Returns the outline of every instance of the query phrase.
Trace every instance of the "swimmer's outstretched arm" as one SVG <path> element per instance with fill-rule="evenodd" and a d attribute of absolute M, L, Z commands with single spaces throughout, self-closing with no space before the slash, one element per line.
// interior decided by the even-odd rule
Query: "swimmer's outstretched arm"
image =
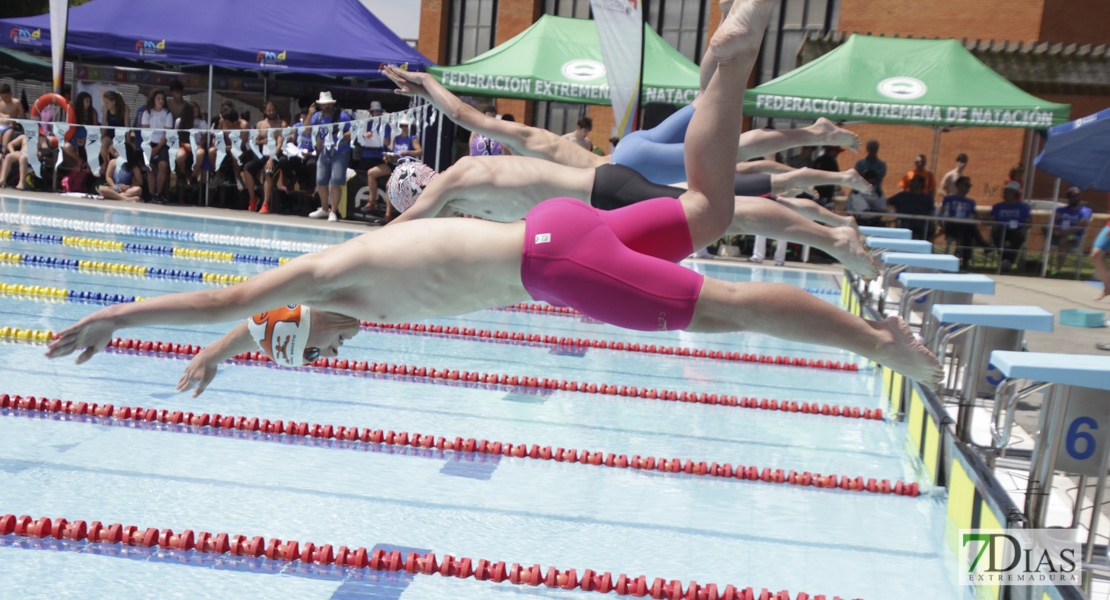
<path fill-rule="evenodd" d="M 236 355 L 258 349 L 245 322 L 235 328 L 215 342 L 207 346 L 192 359 L 186 368 L 176 387 L 177 392 L 184 392 L 196 386 L 192 396 L 197 397 L 202 393 L 215 377 L 219 363 Z"/>
<path fill-rule="evenodd" d="M 48 346 L 47 357 L 56 358 L 83 350 L 76 360 L 78 364 L 84 363 L 108 344 L 117 329 L 142 326 L 215 323 L 241 319 L 272 308 L 289 304 L 308 304 L 319 299 L 320 292 L 330 287 L 320 275 L 322 268 L 321 253 L 301 256 L 280 267 L 263 272 L 247 281 L 227 288 L 170 294 L 136 302 L 109 306 L 83 318 L 74 325 L 57 333 Z"/>
<path fill-rule="evenodd" d="M 421 97 L 430 102 L 450 120 L 467 129 L 508 145 L 515 151 L 524 147 L 534 128 L 519 123 L 503 120 L 488 116 L 463 101 L 440 84 L 432 75 L 422 72 L 411 72 L 388 66 L 384 72 L 398 87 L 396 93 Z"/>

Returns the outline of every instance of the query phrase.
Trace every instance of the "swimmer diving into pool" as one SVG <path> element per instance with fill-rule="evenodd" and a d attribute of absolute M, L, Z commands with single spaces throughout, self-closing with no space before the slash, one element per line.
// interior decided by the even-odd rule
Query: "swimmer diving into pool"
<path fill-rule="evenodd" d="M 569 167 L 527 157 L 505 156 L 463 157 L 440 175 L 420 161 L 403 163 L 392 172 L 388 186 L 390 200 L 400 214 L 389 226 L 416 219 L 466 214 L 494 221 L 509 222 L 522 218 L 535 206 L 552 197 L 573 197 L 601 210 L 613 210 L 651 199 L 663 197 L 678 198 L 687 190 L 653 183 L 626 166 L 610 164 L 591 169 Z M 759 235 L 815 247 L 826 252 L 860 276 L 872 278 L 879 274 L 876 265 L 860 241 L 857 230 L 851 226 L 825 227 L 772 199 L 752 196 L 735 196 L 733 213 L 726 235 Z"/>
<path fill-rule="evenodd" d="M 733 283 L 706 277 L 673 263 L 723 234 L 735 211 L 732 161 L 740 130 L 740 98 L 775 0 L 742 0 L 733 6 L 709 44 L 719 64 L 688 127 L 686 167 L 690 188 L 678 198 L 659 198 L 613 211 L 601 211 L 571 198 L 552 198 L 531 209 L 523 221 L 499 223 L 473 219 L 421 219 L 375 230 L 317 253 L 304 255 L 228 288 L 172 294 L 102 309 L 57 334 L 46 354 L 53 359 L 78 352 L 77 363 L 83 363 L 107 345 L 117 329 L 158 324 L 194 324 L 249 319 L 255 325 L 242 324 L 216 344 L 226 349 L 269 337 L 272 356 L 275 344 L 286 353 L 276 360 L 301 365 L 313 356 L 331 357 L 358 326 L 357 319 L 394 323 L 454 315 L 536 299 L 572 307 L 596 319 L 635 330 L 685 330 L 703 332 L 754 331 L 802 342 L 835 346 L 863 355 L 927 385 L 936 385 L 942 372 L 935 358 L 896 316 L 880 322 L 861 319 L 791 285 L 768 283 Z M 269 311 L 284 305 L 310 306 L 309 314 L 290 308 L 310 323 L 306 330 L 289 315 L 270 318 Z M 186 389 L 200 382 L 194 370 L 178 387 Z"/>

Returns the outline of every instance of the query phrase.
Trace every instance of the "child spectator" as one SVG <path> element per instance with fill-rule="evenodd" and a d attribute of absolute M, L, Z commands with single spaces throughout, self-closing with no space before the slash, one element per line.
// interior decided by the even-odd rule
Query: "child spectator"
<path fill-rule="evenodd" d="M 110 160 L 106 170 L 105 183 L 98 187 L 99 194 L 108 199 L 136 202 L 141 200 L 142 190 L 141 185 L 134 185 L 134 181 L 141 181 L 141 172 L 137 166 L 133 167 L 124 156 Z"/>

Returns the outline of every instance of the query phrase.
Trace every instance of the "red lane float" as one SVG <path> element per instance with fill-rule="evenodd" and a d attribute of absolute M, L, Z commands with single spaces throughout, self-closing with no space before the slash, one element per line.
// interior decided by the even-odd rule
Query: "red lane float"
<path fill-rule="evenodd" d="M 873 477 L 865 484 L 862 476 L 833 475 L 777 469 L 675 458 L 630 456 L 583 449 L 567 449 L 536 444 L 495 442 L 489 440 L 457 437 L 453 439 L 415 432 L 398 432 L 349 426 L 320 425 L 301 422 L 203 414 L 138 407 L 119 407 L 5 394 L 0 394 L 0 407 L 30 411 L 86 415 L 118 420 L 144 421 L 317 438 L 467 452 L 616 468 L 676 473 L 680 472 L 700 476 L 821 488 L 916 497 L 920 494 L 918 484 L 883 479 L 880 485 Z"/>
<path fill-rule="evenodd" d="M 680 391 L 631 386 L 622 386 L 522 376 L 473 372 L 383 363 L 320 358 L 308 366 L 341 370 L 421 377 L 445 380 L 597 394 L 625 396 L 676 402 L 715 405 L 775 411 L 811 414 L 880 421 L 884 420 L 882 409 L 863 409 L 834 405 L 780 400 L 691 391 Z M 171 354 L 194 355 L 200 352 L 201 347 L 160 342 L 116 338 L 107 344 L 109 348 Z M 235 360 L 268 363 L 273 362 L 259 351 L 234 355 Z"/>
<path fill-rule="evenodd" d="M 497 562 L 445 555 L 438 559 L 433 552 L 424 555 L 360 548 L 352 550 L 346 546 L 320 545 L 292 540 L 266 539 L 260 536 L 217 534 L 187 530 L 177 533 L 169 529 L 142 528 L 118 524 L 104 525 L 97 520 L 89 524 L 82 520 L 72 521 L 3 513 L 0 517 L 0 535 L 42 538 L 144 547 L 157 546 L 164 550 L 193 550 L 200 553 L 263 557 L 270 560 L 352 568 L 473 579 L 492 582 L 566 589 L 665 599 L 729 600 L 826 600 L 824 595 L 811 596 L 803 592 L 793 596 L 787 591 L 773 593 L 763 588 L 757 597 L 753 588 L 737 588 L 731 585 L 702 584 L 657 578 L 649 585 L 646 575 L 635 578 L 587 569 L 579 576 L 575 569 L 560 570 L 549 566 L 545 573 L 539 564 L 524 568 L 518 563 Z"/>
<path fill-rule="evenodd" d="M 858 372 L 859 366 L 853 363 L 828 360 L 817 360 L 794 357 L 695 349 L 634 343 L 616 342 L 594 339 L 572 338 L 491 330 L 481 330 L 448 326 L 416 324 L 412 323 L 384 324 L 362 321 L 362 327 L 384 331 L 397 331 L 413 334 L 439 334 L 483 340 L 502 340 L 558 346 L 572 346 L 642 353 L 681 356 L 729 361 L 805 367 L 853 372 Z"/>

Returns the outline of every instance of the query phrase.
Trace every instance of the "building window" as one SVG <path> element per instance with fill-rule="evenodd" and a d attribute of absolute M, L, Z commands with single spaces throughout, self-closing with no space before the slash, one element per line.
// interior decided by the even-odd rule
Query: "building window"
<path fill-rule="evenodd" d="M 451 20 L 448 39 L 448 64 L 459 64 L 492 49 L 495 45 L 497 0 L 452 0 L 451 5 Z"/>
<path fill-rule="evenodd" d="M 534 118 L 534 125 L 561 135 L 573 131 L 576 127 L 579 119 L 588 115 L 588 105 L 584 104 L 544 101 L 537 101 L 535 105 Z"/>
<path fill-rule="evenodd" d="M 644 3 L 645 18 L 651 27 L 666 41 L 695 64 L 700 64 L 706 46 L 708 29 L 709 0 L 649 0 Z"/>
<path fill-rule="evenodd" d="M 796 68 L 796 55 L 808 32 L 824 32 L 836 30 L 839 11 L 839 0 L 781 0 L 774 9 L 760 52 L 755 71 L 755 85 L 765 83 Z M 791 119 L 777 119 L 757 118 L 753 120 L 753 127 L 789 128 L 800 125 Z"/>
<path fill-rule="evenodd" d="M 590 7 L 590 0 L 545 0 L 544 10 L 545 14 L 563 17 L 578 18 L 586 19 L 591 18 Z"/>

